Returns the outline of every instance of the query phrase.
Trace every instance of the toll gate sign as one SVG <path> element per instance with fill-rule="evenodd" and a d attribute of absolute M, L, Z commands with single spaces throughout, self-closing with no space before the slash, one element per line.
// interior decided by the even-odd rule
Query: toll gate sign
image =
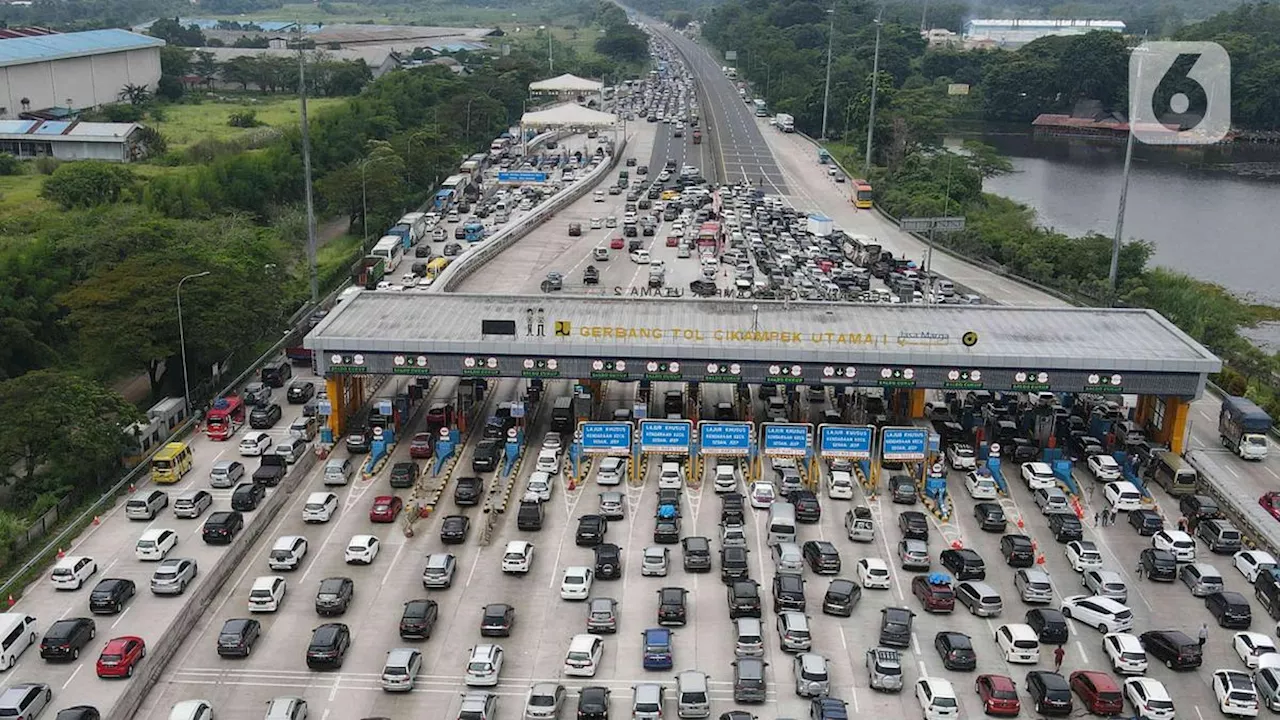
<path fill-rule="evenodd" d="M 582 440 L 582 449 L 584 453 L 592 455 L 614 455 L 625 456 L 630 454 L 633 429 L 630 423 L 624 422 L 587 422 L 581 424 L 580 429 Z"/>
<path fill-rule="evenodd" d="M 869 459 L 872 454 L 872 443 L 874 428 L 870 426 L 859 426 L 828 424 L 819 425 L 819 454 L 823 458 Z"/>
<path fill-rule="evenodd" d="M 803 457 L 808 453 L 811 442 L 811 434 L 812 426 L 808 424 L 790 423 L 765 423 L 763 427 L 762 451 L 766 456 Z"/>
<path fill-rule="evenodd" d="M 923 461 L 927 457 L 929 434 L 925 428 L 897 428 L 889 427 L 882 430 L 882 460 L 899 462 L 910 461 Z"/>
<path fill-rule="evenodd" d="M 750 423 L 740 422 L 712 422 L 704 421 L 699 423 L 699 442 L 701 453 L 705 455 L 746 456 L 750 454 L 752 442 L 752 427 Z"/>
<path fill-rule="evenodd" d="M 687 420 L 668 421 L 660 420 L 642 420 L 640 424 L 640 448 L 643 453 L 676 453 L 685 454 L 689 453 L 692 437 L 692 422 Z"/>

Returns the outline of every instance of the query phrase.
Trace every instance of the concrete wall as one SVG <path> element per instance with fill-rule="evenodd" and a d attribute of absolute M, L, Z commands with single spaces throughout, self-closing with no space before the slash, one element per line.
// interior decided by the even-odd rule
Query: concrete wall
<path fill-rule="evenodd" d="M 118 101 L 121 89 L 128 84 L 144 86 L 154 90 L 160 76 L 160 55 L 158 46 L 121 52 L 62 59 L 0 68 L 0 107 L 5 108 L 5 117 L 15 118 L 23 111 L 22 98 L 29 99 L 29 108 L 33 110 L 57 106 L 65 107 L 70 99 L 73 108 L 89 108 Z"/>
<path fill-rule="evenodd" d="M 119 162 L 126 161 L 126 143 L 122 142 L 117 143 L 61 141 L 51 143 L 53 157 L 62 160 L 85 160 L 89 159 Z"/>

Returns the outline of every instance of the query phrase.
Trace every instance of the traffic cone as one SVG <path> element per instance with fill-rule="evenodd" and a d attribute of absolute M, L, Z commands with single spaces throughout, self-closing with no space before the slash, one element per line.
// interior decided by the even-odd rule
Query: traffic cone
<path fill-rule="evenodd" d="M 100 517 L 96 515 L 95 515 L 93 519 L 92 524 L 96 526 L 101 524 L 100 523 Z"/>
<path fill-rule="evenodd" d="M 952 549 L 959 550 L 963 547 L 961 540 L 955 540 L 951 545 Z"/>
<path fill-rule="evenodd" d="M 61 559 L 66 557 L 65 553 L 62 548 L 58 548 L 57 556 L 60 560 Z"/>
<path fill-rule="evenodd" d="M 1044 554 L 1039 554 L 1036 559 L 1036 563 L 1039 565 L 1045 564 L 1046 560 Z"/>
<path fill-rule="evenodd" d="M 1016 520 L 1016 524 L 1019 529 L 1023 529 L 1025 526 L 1024 520 L 1020 517 Z"/>

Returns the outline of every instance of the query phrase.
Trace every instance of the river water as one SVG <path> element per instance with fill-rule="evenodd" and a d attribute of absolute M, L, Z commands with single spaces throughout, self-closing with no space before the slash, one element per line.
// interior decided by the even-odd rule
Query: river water
<path fill-rule="evenodd" d="M 1124 238 L 1152 241 L 1155 249 L 1152 264 L 1168 267 L 1221 285 L 1254 301 L 1280 305 L 1280 177 L 1269 180 L 1248 178 L 1221 171 L 1202 169 L 1203 164 L 1280 162 L 1280 146 L 1251 146 L 1220 150 L 1151 148 L 1135 145 L 1124 228 Z M 1098 232 L 1110 237 L 1114 232 L 1123 172 L 1124 144 L 1093 145 L 1077 141 L 1033 141 L 1028 134 L 987 134 L 980 138 L 1010 158 L 1016 172 L 986 180 L 984 190 L 1025 203 L 1037 211 L 1039 224 L 1070 235 Z"/>

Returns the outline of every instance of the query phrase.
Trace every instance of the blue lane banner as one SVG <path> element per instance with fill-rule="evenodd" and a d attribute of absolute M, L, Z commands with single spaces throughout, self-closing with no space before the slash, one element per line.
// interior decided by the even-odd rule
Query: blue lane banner
<path fill-rule="evenodd" d="M 547 173 L 543 172 L 525 171 L 499 171 L 498 176 L 498 182 L 521 183 L 540 183 L 547 181 Z"/>
<path fill-rule="evenodd" d="M 917 461 L 926 459 L 928 447 L 929 431 L 923 428 L 897 428 L 889 427 L 882 430 L 882 459 L 890 461 Z"/>
<path fill-rule="evenodd" d="M 825 424 L 819 426 L 819 455 L 824 458 L 870 459 L 871 455 L 874 428 L 870 426 L 860 426 Z"/>
<path fill-rule="evenodd" d="M 715 455 L 746 456 L 750 454 L 752 442 L 752 428 L 751 423 L 741 422 L 714 422 L 704 421 L 699 423 L 699 436 L 700 452 L 705 455 Z"/>
<path fill-rule="evenodd" d="M 642 452 L 655 453 L 689 453 L 692 440 L 692 422 L 687 420 L 666 421 L 658 420 L 643 420 L 640 424 L 640 448 Z"/>
<path fill-rule="evenodd" d="M 630 454 L 633 429 L 631 424 L 627 422 L 585 422 L 580 425 L 582 451 L 587 454 L 620 455 L 624 456 Z"/>
<path fill-rule="evenodd" d="M 802 457 L 810 451 L 812 426 L 808 424 L 790 423 L 767 423 L 763 425 L 762 452 L 767 456 L 785 456 Z"/>

